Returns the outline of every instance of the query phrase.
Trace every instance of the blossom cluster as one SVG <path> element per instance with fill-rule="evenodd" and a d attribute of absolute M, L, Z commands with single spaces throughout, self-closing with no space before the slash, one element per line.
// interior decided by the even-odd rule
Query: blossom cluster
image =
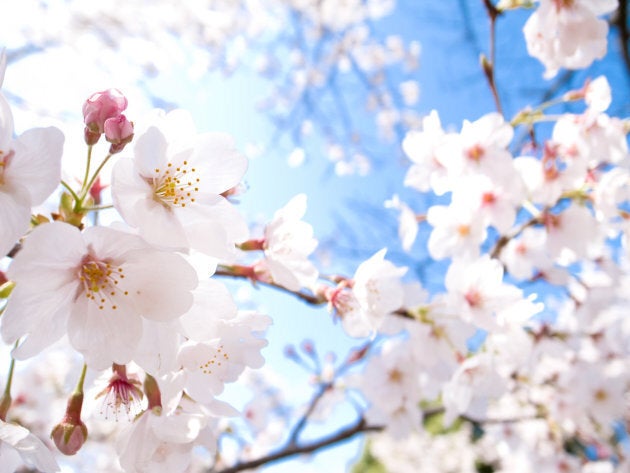
<path fill-rule="evenodd" d="M 378 122 L 389 137 L 398 137 L 410 164 L 402 183 L 428 199 L 391 199 L 384 205 L 398 212 L 401 247 L 410 254 L 421 248 L 442 269 L 437 287 L 430 288 L 380 248 L 359 264 L 352 276 L 322 274 L 313 259 L 319 244 L 313 227 L 305 221 L 308 196 L 298 193 L 255 232 L 234 202 L 249 164 L 229 134 L 197 131 L 188 112 L 158 111 L 132 121 L 126 117 L 127 98 L 115 89 L 91 95 L 82 106 L 86 157 L 77 182 L 62 178 L 63 133 L 54 127 L 30 129 L 15 138 L 11 105 L 0 92 L 0 284 L 0 336 L 11 349 L 12 363 L 0 403 L 0 466 L 10 472 L 25 465 L 47 473 L 61 469 L 44 432 L 65 456 L 103 448 L 101 471 L 133 472 L 242 471 L 294 454 L 314 451 L 300 438 L 307 422 L 328 419 L 335 408 L 352 406 L 357 422 L 319 444 L 324 446 L 370 431 L 369 453 L 390 471 L 493 472 L 624 472 L 630 467 L 624 440 L 630 373 L 630 328 L 627 317 L 630 157 L 628 147 L 628 121 L 607 114 L 613 91 L 603 75 L 507 120 L 499 110 L 463 123 L 458 132 L 442 125 L 438 110 L 421 119 L 401 114 L 390 95 L 373 95 Z M 260 371 L 271 316 L 239 308 L 222 276 L 271 287 L 314 306 L 326 307 L 339 328 L 361 345 L 340 362 L 331 355 L 321 359 L 313 342 L 287 348 L 286 356 L 308 370 L 316 394 L 291 417 L 269 371 Z M 290 79 L 294 99 L 343 69 L 377 77 L 388 64 L 417 60 L 417 51 L 392 38 L 385 46 L 370 43 L 364 22 L 386 14 L 395 2 L 384 0 L 332 2 L 268 0 L 278 9 L 287 9 L 321 45 L 334 38 L 324 57 L 308 58 L 291 51 L 299 68 Z M 523 28 L 529 53 L 544 64 L 548 78 L 562 68 L 581 69 L 605 54 L 607 25 L 602 17 L 617 8 L 614 0 L 542 0 Z M 218 18 L 209 14 L 205 27 L 192 32 L 217 43 L 232 34 L 243 7 L 239 2 L 223 2 L 223 28 L 212 29 Z M 229 383 L 251 386 L 256 396 L 240 411 L 222 397 Z M 515 0 L 497 2 L 491 16 L 531 2 Z M 550 114 L 552 106 L 575 102 L 581 111 Z M 402 88 L 408 106 L 417 100 L 417 88 L 410 82 Z M 261 21 L 272 21 L 260 0 L 249 5 Z M 250 443 L 233 431 L 240 420 L 250 432 Z M 260 70 L 272 75 L 272 58 L 261 59 Z M 251 37 L 259 37 L 263 25 L 248 23 Z M 6 56 L 0 52 L 0 87 L 5 74 Z M 338 159 L 337 173 L 358 164 Z M 223 441 L 231 435 L 238 444 L 232 453 Z M 175 23 L 196 9 L 179 9 Z M 494 64 L 485 63 L 491 89 Z M 515 139 L 518 130 L 526 130 L 526 144 Z M 13 380 L 15 363 L 27 367 Z"/>
<path fill-rule="evenodd" d="M 150 471 L 157 464 L 169 464 L 172 471 L 184 471 L 190 463 L 192 450 L 200 444 L 211 451 L 217 447 L 215 425 L 222 416 L 236 414 L 235 408 L 217 399 L 226 384 L 237 380 L 246 367 L 259 368 L 264 361 L 259 351 L 267 344 L 263 334 L 271 319 L 257 312 L 239 311 L 225 285 L 211 278 L 218 262 L 234 258 L 237 242 L 247 240 L 248 229 L 242 216 L 223 195 L 239 184 L 248 162 L 235 148 L 232 137 L 216 133 L 197 134 L 191 127 L 176 127 L 191 122 L 183 112 L 154 115 L 136 126 L 122 115 L 128 100 L 117 90 L 106 90 L 93 95 L 84 103 L 85 139 L 88 151 L 84 180 L 79 190 L 61 179 L 63 134 L 55 128 L 30 130 L 13 140 L 11 109 L 2 95 L 2 179 L 3 213 L 2 254 L 12 257 L 3 278 L 3 304 L 0 331 L 5 344 L 13 344 L 12 358 L 23 361 L 62 346 L 71 347 L 85 362 L 76 391 L 70 396 L 64 419 L 52 430 L 52 439 L 63 454 L 74 455 L 87 440 L 88 430 L 81 417 L 86 370 L 112 375 L 98 382 L 106 411 L 117 416 L 121 410 L 136 419 L 119 434 L 117 451 L 123 471 Z M 45 472 L 58 471 L 56 461 L 41 441 L 23 427 L 6 422 L 14 419 L 10 383 L 2 399 L 0 444 L 11 464 L 22 461 Z M 111 191 L 113 206 L 122 220 L 108 225 L 89 225 L 86 216 L 103 208 L 93 201 L 103 165 L 120 154 L 112 170 Z M 31 217 L 31 209 L 48 199 L 62 182 L 58 211 Z M 100 164 L 92 169 L 92 154 L 102 133 L 111 146 Z M 34 386 L 22 386 L 21 402 L 36 397 Z M 134 139 L 133 150 L 125 146 Z"/>

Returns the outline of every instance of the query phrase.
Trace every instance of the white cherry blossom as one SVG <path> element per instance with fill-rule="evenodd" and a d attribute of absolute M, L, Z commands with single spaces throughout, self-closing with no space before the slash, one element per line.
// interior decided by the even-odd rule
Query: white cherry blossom
<path fill-rule="evenodd" d="M 450 265 L 445 278 L 445 285 L 448 292 L 448 301 L 451 305 L 452 310 L 465 321 L 473 323 L 479 327 L 489 331 L 498 330 L 504 322 L 496 318 L 497 312 L 510 306 L 522 300 L 522 291 L 516 287 L 503 282 L 503 268 L 499 260 L 491 259 L 488 255 L 484 255 L 479 258 L 471 261 L 456 258 Z"/>
<path fill-rule="evenodd" d="M 13 136 L 14 130 L 12 112 L 4 96 L 0 92 L 0 222 L 0 257 L 6 255 L 20 237 L 24 236 L 30 225 L 31 207 L 42 204 L 59 184 L 61 177 L 61 158 L 64 139 L 63 134 L 54 127 L 31 129 L 26 131 L 15 140 Z"/>
<path fill-rule="evenodd" d="M 235 252 L 235 243 L 246 240 L 248 236 L 247 226 L 238 211 L 221 195 L 239 184 L 247 166 L 247 159 L 237 152 L 232 138 L 228 134 L 216 133 L 195 134 L 192 125 L 184 126 L 192 121 L 183 111 L 175 111 L 163 116 L 157 116 L 144 133 L 138 133 L 135 142 L 133 159 L 120 159 L 112 171 L 112 194 L 114 205 L 127 224 L 138 229 L 139 235 L 152 244 L 178 250 L 194 249 L 216 258 L 231 259 Z"/>
<path fill-rule="evenodd" d="M 605 20 L 597 17 L 612 12 L 618 5 L 617 0 L 540 0 L 540 7 L 530 16 L 523 29 L 529 54 L 540 60 L 546 66 L 545 77 L 550 78 L 554 77 L 560 68 L 579 69 L 589 66 L 594 60 L 602 58 L 606 54 L 608 25 Z"/>
<path fill-rule="evenodd" d="M 142 334 L 142 317 L 158 321 L 170 321 L 183 314 L 192 304 L 191 290 L 196 287 L 198 280 L 194 269 L 179 255 L 155 250 L 139 237 L 105 227 L 90 227 L 83 232 L 65 223 L 54 222 L 36 227 L 11 265 L 8 273 L 16 285 L 0 322 L 0 330 L 5 341 L 10 344 L 21 338 L 20 346 L 13 352 L 20 360 L 34 355 L 66 334 L 74 348 L 83 354 L 88 364 L 95 368 L 104 368 L 113 363 L 124 364 L 130 361 Z"/>
<path fill-rule="evenodd" d="M 305 194 L 299 194 L 293 198 L 281 209 L 276 212 L 272 221 L 265 227 L 263 247 L 265 257 L 264 266 L 271 275 L 272 281 L 283 286 L 292 291 L 297 291 L 303 288 L 311 288 L 316 282 L 318 275 L 317 267 L 307 258 L 316 249 L 317 241 L 313 236 L 313 227 L 302 220 L 306 211 L 306 205 L 307 199 Z"/>
<path fill-rule="evenodd" d="M 360 264 L 351 281 L 344 283 L 328 292 L 328 299 L 332 307 L 341 320 L 344 329 L 351 337 L 365 337 L 374 334 L 382 325 L 387 315 L 403 307 L 404 289 L 401 279 L 408 269 L 404 267 L 397 267 L 392 263 L 384 259 L 386 250 L 382 249 L 367 260 Z"/>

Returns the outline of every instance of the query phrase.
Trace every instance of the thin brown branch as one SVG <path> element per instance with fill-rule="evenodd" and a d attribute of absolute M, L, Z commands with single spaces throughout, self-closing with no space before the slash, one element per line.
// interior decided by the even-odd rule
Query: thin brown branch
<path fill-rule="evenodd" d="M 629 48 L 630 34 L 628 30 L 628 6 L 626 0 L 621 0 L 619 3 L 619 7 L 616 15 L 614 19 L 615 23 L 619 30 L 619 40 L 621 44 L 622 56 L 624 60 L 627 71 L 630 73 L 630 53 Z"/>
<path fill-rule="evenodd" d="M 308 293 L 300 291 L 292 291 L 278 284 L 271 282 L 266 282 L 250 278 L 248 275 L 235 273 L 224 267 L 220 267 L 215 271 L 214 275 L 222 277 L 231 277 L 233 278 L 250 280 L 255 285 L 260 284 L 277 289 L 290 294 L 311 305 L 322 305 L 328 302 L 324 298 Z"/>
<path fill-rule="evenodd" d="M 482 55 L 481 60 L 482 69 L 487 80 L 493 96 L 497 110 L 502 116 L 503 113 L 502 107 L 495 79 L 496 45 L 496 21 L 501 13 L 493 4 L 490 0 L 482 0 L 487 11 L 490 22 L 490 55 L 489 59 Z"/>
<path fill-rule="evenodd" d="M 298 455 L 312 453 L 319 450 L 335 445 L 352 438 L 359 434 L 370 432 L 376 432 L 384 430 L 384 426 L 378 426 L 368 425 L 365 419 L 361 418 L 355 424 L 340 430 L 334 434 L 324 437 L 320 439 L 300 446 L 290 445 L 278 451 L 262 457 L 235 465 L 215 472 L 216 473 L 237 473 L 246 470 L 256 468 L 269 463 Z"/>
<path fill-rule="evenodd" d="M 319 391 L 313 397 L 308 407 L 305 412 L 296 424 L 289 438 L 288 445 L 289 447 L 293 447 L 297 445 L 298 438 L 300 434 L 303 430 L 310 417 L 315 410 L 317 405 L 326 392 L 332 385 L 332 383 L 325 383 L 319 387 Z"/>

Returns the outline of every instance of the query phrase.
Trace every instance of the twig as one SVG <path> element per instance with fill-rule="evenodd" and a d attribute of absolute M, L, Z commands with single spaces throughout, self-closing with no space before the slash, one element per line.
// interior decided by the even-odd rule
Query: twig
<path fill-rule="evenodd" d="M 278 451 L 262 457 L 235 465 L 215 472 L 216 473 L 236 473 L 246 470 L 256 468 L 269 463 L 302 454 L 311 453 L 337 444 L 346 440 L 348 440 L 361 433 L 382 431 L 385 426 L 379 426 L 368 425 L 364 418 L 360 418 L 355 424 L 338 431 L 337 433 L 327 436 L 315 441 L 307 443 L 301 446 L 290 445 Z"/>
<path fill-rule="evenodd" d="M 297 442 L 299 435 L 305 427 L 308 420 L 314 411 L 317 405 L 326 392 L 332 385 L 332 383 L 325 383 L 319 386 L 319 390 L 312 399 L 306 411 L 305 412 L 296 424 L 289 438 L 287 446 L 288 448 L 297 446 Z"/>
<path fill-rule="evenodd" d="M 258 280 L 253 280 L 245 275 L 232 272 L 228 269 L 219 267 L 215 272 L 214 275 L 224 277 L 230 277 L 242 279 L 248 279 L 255 284 L 260 284 L 278 289 L 294 296 L 311 305 L 322 305 L 328 302 L 324 298 L 304 292 L 298 291 L 292 291 L 278 284 L 271 282 L 266 282 Z"/>
<path fill-rule="evenodd" d="M 501 12 L 492 4 L 491 0 L 482 0 L 487 10 L 490 21 L 490 58 L 488 59 L 482 55 L 481 61 L 484 74 L 485 75 L 491 90 L 495 103 L 498 112 L 503 116 L 503 113 L 500 99 L 496 85 L 494 72 L 496 55 L 495 51 L 496 47 L 496 19 L 500 16 Z"/>

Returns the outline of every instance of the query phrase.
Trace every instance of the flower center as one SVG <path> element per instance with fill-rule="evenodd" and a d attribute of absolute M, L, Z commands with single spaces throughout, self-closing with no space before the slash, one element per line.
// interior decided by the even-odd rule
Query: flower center
<path fill-rule="evenodd" d="M 472 161 L 479 163 L 483 157 L 485 153 L 485 149 L 479 144 L 476 144 L 465 150 L 466 157 Z"/>
<path fill-rule="evenodd" d="M 111 309 L 117 309 L 116 300 L 120 295 L 127 296 L 129 291 L 120 290 L 119 283 L 125 277 L 123 268 L 114 266 L 108 261 L 97 260 L 92 255 L 86 255 L 83 259 L 78 276 L 83 286 L 84 291 L 87 298 L 95 302 L 102 311 L 108 301 L 111 305 Z"/>
<path fill-rule="evenodd" d="M 107 385 L 95 398 L 103 397 L 104 413 L 106 418 L 108 418 L 110 409 L 113 410 L 116 421 L 118 421 L 118 415 L 122 408 L 124 409 L 128 418 L 132 418 L 141 408 L 141 402 L 143 394 L 140 388 L 141 384 L 136 378 L 127 376 L 125 367 L 121 365 L 114 365 L 114 372 Z"/>
<path fill-rule="evenodd" d="M 210 375 L 213 373 L 213 369 L 218 369 L 222 366 L 222 362 L 229 360 L 229 356 L 223 349 L 223 345 L 219 345 L 216 350 L 213 356 L 209 358 L 206 362 L 200 365 L 199 368 L 202 372 L 202 373 Z"/>
<path fill-rule="evenodd" d="M 187 160 L 183 162 L 180 166 L 174 167 L 172 163 L 168 163 L 166 169 L 162 171 L 158 167 L 154 170 L 157 175 L 153 179 L 154 194 L 157 200 L 167 207 L 173 206 L 186 207 L 187 204 L 195 202 L 195 195 L 199 190 L 198 186 L 200 181 L 195 167 L 189 167 Z"/>

